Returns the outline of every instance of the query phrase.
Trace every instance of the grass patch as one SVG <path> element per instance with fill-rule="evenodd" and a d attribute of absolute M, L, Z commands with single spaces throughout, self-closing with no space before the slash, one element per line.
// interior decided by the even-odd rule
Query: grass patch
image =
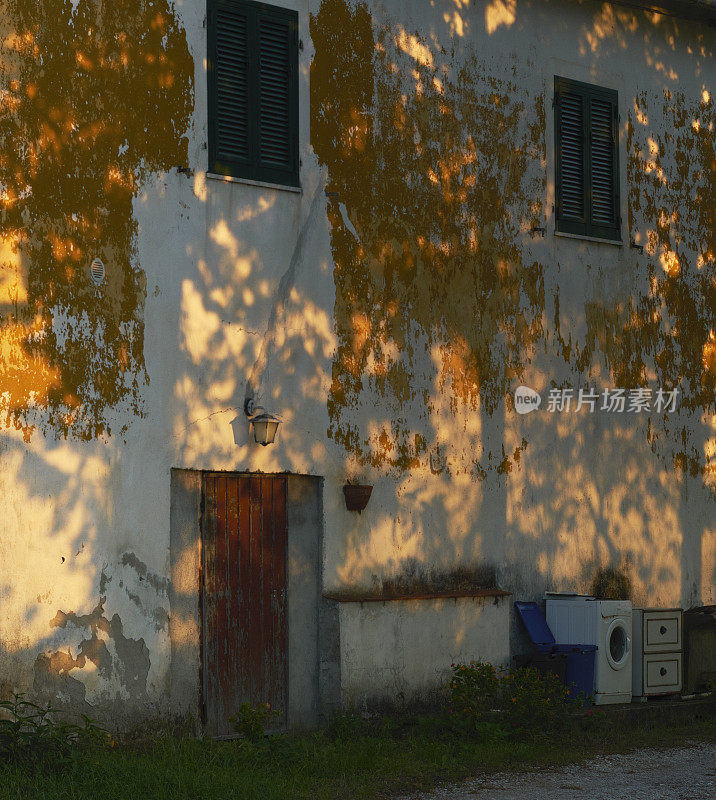
<path fill-rule="evenodd" d="M 80 753 L 67 768 L 54 772 L 42 765 L 35 768 L 0 765 L 0 799 L 27 800 L 161 800 L 287 800 L 375 799 L 430 788 L 437 784 L 493 771 L 562 765 L 604 752 L 616 752 L 644 746 L 671 746 L 691 740 L 716 741 L 716 722 L 711 709 L 705 720 L 614 725 L 610 713 L 570 717 L 563 730 L 546 734 L 534 733 L 519 741 L 456 733 L 443 725 L 440 717 L 388 718 L 369 724 L 356 717 L 344 717 L 329 731 L 298 735 L 275 736 L 255 743 L 247 739 L 221 742 L 156 735 L 96 752 Z"/>

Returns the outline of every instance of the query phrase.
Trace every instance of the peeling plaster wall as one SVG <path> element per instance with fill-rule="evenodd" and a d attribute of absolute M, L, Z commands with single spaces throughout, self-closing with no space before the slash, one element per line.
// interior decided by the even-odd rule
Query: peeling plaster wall
<path fill-rule="evenodd" d="M 716 313 L 714 115 L 709 60 L 713 58 L 713 28 L 613 5 L 524 2 L 447 3 L 427 5 L 371 4 L 325 0 L 312 18 L 312 144 L 329 177 L 331 240 L 336 286 L 335 325 L 338 344 L 328 401 L 329 436 L 345 453 L 348 476 L 376 484 L 371 504 L 344 541 L 338 536 L 328 541 L 327 582 L 366 584 L 416 562 L 428 567 L 486 563 L 496 569 L 500 585 L 524 597 L 537 597 L 546 589 L 588 591 L 599 568 L 614 566 L 629 574 L 635 603 L 697 603 L 714 598 L 716 575 L 714 512 L 714 317 Z M 624 247 L 554 236 L 553 82 L 555 74 L 619 90 L 621 185 Z M 551 387 L 679 388 L 680 411 L 669 415 L 515 414 L 510 394 L 521 382 L 546 394 Z M 534 225 L 548 228 L 543 238 L 530 232 Z"/>
<path fill-rule="evenodd" d="M 183 31 L 166 1 L 130 0 L 120 6 L 103 0 L 81 0 L 75 3 L 4 0 L 0 5 L 2 113 L 0 171 L 0 415 L 4 425 L 21 429 L 29 441 L 34 431 L 88 439 L 121 432 L 126 425 L 111 419 L 111 409 L 142 413 L 142 389 L 145 384 L 143 322 L 147 275 L 135 258 L 137 223 L 131 207 L 147 174 L 187 162 L 187 140 L 184 134 L 192 107 L 191 60 Z M 109 268 L 103 291 L 96 291 L 89 274 L 89 263 L 98 256 Z"/>
<path fill-rule="evenodd" d="M 338 0 L 286 3 L 299 11 L 301 193 L 280 191 L 207 177 L 204 0 L 36 3 L 3 0 L 0 114 L 0 313 L 0 561 L 0 689 L 60 695 L 78 708 L 147 715 L 170 709 L 172 606 L 170 559 L 170 469 L 288 471 L 324 477 L 323 589 L 367 588 L 404 570 L 487 565 L 518 598 L 538 597 L 545 589 L 588 590 L 597 568 L 612 564 L 629 572 L 636 602 L 688 605 L 716 600 L 716 529 L 714 525 L 714 190 L 713 29 L 617 5 L 556 2 L 355 3 Z M 614 87 L 619 95 L 623 236 L 644 245 L 645 252 L 554 236 L 552 87 L 555 74 Z M 683 390 L 679 414 L 639 416 L 515 414 L 510 397 L 516 385 L 633 386 L 644 382 Z M 263 449 L 252 442 L 241 407 L 247 394 L 284 418 L 277 445 Z M 348 478 L 375 484 L 370 504 L 360 516 L 346 511 L 340 487 Z M 89 280 L 89 262 L 98 254 L 107 266 L 107 283 L 97 291 Z M 529 233 L 533 224 L 548 228 L 544 238 Z"/>
<path fill-rule="evenodd" d="M 0 156 L 3 207 L 2 296 L 5 329 L 14 333 L 0 359 L 0 490 L 5 509 L 0 522 L 0 597 L 0 692 L 21 691 L 47 696 L 116 720 L 187 709 L 185 692 L 171 693 L 172 680 L 188 682 L 196 651 L 181 618 L 187 600 L 170 580 L 184 575 L 197 558 L 193 550 L 170 563 L 170 473 L 172 468 L 283 471 L 325 474 L 326 397 L 334 342 L 331 317 L 334 298 L 323 175 L 310 148 L 308 75 L 311 57 L 307 4 L 297 4 L 302 39 L 300 101 L 302 192 L 276 191 L 207 177 L 206 3 L 138 0 L 121 7 L 96 0 L 59 4 L 58 12 L 7 0 L 1 82 L 4 115 L 5 148 Z M 251 441 L 242 408 L 246 393 L 287 418 L 280 445 L 269 452 Z M 107 282 L 97 290 L 90 282 L 89 263 L 97 254 L 106 262 Z M 31 170 L 12 146 L 19 132 L 38 150 Z M 125 183 L 116 205 L 110 179 L 118 169 Z M 46 243 L 59 229 L 65 237 L 63 251 Z M 183 671 L 171 665 L 173 650 L 188 661 Z M 52 124 L 58 128 L 47 142 L 36 132 Z M 49 69 L 49 56 L 62 58 L 62 70 Z M 61 287 L 66 307 L 49 303 Z M 33 169 L 54 169 L 42 184 Z M 67 332 L 59 345 L 52 337 L 61 325 Z M 120 352 L 124 339 L 131 358 L 125 365 Z M 27 87 L 37 78 L 40 90 L 30 97 Z M 83 214 L 105 223 L 87 227 Z M 118 337 L 115 349 L 104 333 Z"/>
<path fill-rule="evenodd" d="M 107 709 L 115 720 L 161 711 L 166 677 L 169 619 L 166 523 L 156 526 L 150 509 L 168 505 L 169 484 L 162 480 L 163 466 L 151 458 L 151 438 L 140 425 L 148 408 L 162 407 L 151 394 L 145 333 L 147 265 L 139 253 L 145 220 L 138 210 L 148 202 L 144 186 L 163 171 L 187 163 L 190 121 L 194 103 L 194 63 L 183 22 L 172 3 L 161 0 L 34 2 L 2 0 L 0 13 L 0 421 L 2 604 L 0 654 L 1 692 L 24 691 L 92 713 Z M 89 268 L 94 257 L 106 264 L 106 280 L 99 289 L 92 284 Z"/>

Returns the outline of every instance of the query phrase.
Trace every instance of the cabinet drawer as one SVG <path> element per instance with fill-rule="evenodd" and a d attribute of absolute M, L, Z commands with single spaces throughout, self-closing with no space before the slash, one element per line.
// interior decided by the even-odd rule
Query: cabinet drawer
<path fill-rule="evenodd" d="M 644 695 L 650 695 L 680 692 L 682 684 L 682 657 L 681 653 L 658 655 L 644 655 L 643 660 L 643 675 Z"/>
<path fill-rule="evenodd" d="M 682 611 L 678 610 L 652 611 L 643 611 L 643 652 L 648 653 L 677 651 L 682 649 Z"/>

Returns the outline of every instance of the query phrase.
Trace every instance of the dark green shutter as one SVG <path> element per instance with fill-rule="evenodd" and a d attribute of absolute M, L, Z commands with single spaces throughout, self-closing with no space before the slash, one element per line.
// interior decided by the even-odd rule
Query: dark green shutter
<path fill-rule="evenodd" d="M 558 204 L 560 216 L 565 219 L 585 221 L 585 191 L 584 168 L 585 159 L 584 146 L 584 116 L 583 99 L 580 95 L 565 91 L 560 95 L 558 117 L 558 163 L 560 175 Z"/>
<path fill-rule="evenodd" d="M 556 230 L 613 240 L 620 240 L 619 187 L 617 119 L 617 93 L 612 90 L 557 77 L 555 83 Z"/>
<path fill-rule="evenodd" d="M 215 156 L 219 162 L 249 162 L 249 108 L 247 40 L 248 34 L 248 20 L 246 14 L 235 8 L 219 5 L 216 14 L 216 45 L 214 65 L 216 88 L 215 115 Z"/>
<path fill-rule="evenodd" d="M 290 169 L 291 150 L 290 145 L 291 132 L 290 107 L 290 27 L 286 22 L 270 18 L 262 18 L 259 23 L 260 84 L 259 123 L 260 162 L 266 166 L 284 169 Z"/>
<path fill-rule="evenodd" d="M 596 224 L 613 225 L 615 220 L 614 195 L 614 148 L 612 119 L 613 117 L 612 104 L 600 98 L 592 98 L 590 102 L 591 131 L 590 142 L 590 158 L 592 201 L 592 221 Z"/>
<path fill-rule="evenodd" d="M 209 0 L 209 57 L 208 70 L 209 92 L 209 170 L 225 175 L 297 186 L 299 182 L 298 155 L 298 48 L 296 12 L 260 3 L 249 3 L 238 0 Z"/>

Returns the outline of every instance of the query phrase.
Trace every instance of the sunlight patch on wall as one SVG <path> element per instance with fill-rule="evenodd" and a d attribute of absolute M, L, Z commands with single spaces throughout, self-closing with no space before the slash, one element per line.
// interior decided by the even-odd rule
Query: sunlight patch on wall
<path fill-rule="evenodd" d="M 493 0 L 487 4 L 485 11 L 485 21 L 487 33 L 491 35 L 497 31 L 501 26 L 508 28 L 514 24 L 516 18 L 517 0 Z"/>
<path fill-rule="evenodd" d="M 106 459 L 89 455 L 80 456 L 69 443 L 41 449 L 37 459 L 43 466 L 43 491 L 38 491 L 33 465 L 28 463 L 19 433 L 10 430 L 3 454 L 3 468 L 0 474 L 0 493 L 5 499 L 4 513 L 0 519 L 0 555 L 5 565 L 3 582 L 10 587 L 10 594 L 2 599 L 7 612 L 0 623 L 0 640 L 5 650 L 24 650 L 35 647 L 50 636 L 49 623 L 58 604 L 75 605 L 92 597 L 97 568 L 91 561 L 98 526 L 112 511 L 105 492 L 111 469 Z M 21 641 L 15 640 L 17 615 L 22 613 Z"/>
<path fill-rule="evenodd" d="M 404 29 L 400 29 L 394 39 L 396 46 L 401 50 L 412 58 L 419 64 L 431 69 L 435 67 L 432 54 L 428 47 L 421 43 L 415 35 L 407 33 Z"/>

